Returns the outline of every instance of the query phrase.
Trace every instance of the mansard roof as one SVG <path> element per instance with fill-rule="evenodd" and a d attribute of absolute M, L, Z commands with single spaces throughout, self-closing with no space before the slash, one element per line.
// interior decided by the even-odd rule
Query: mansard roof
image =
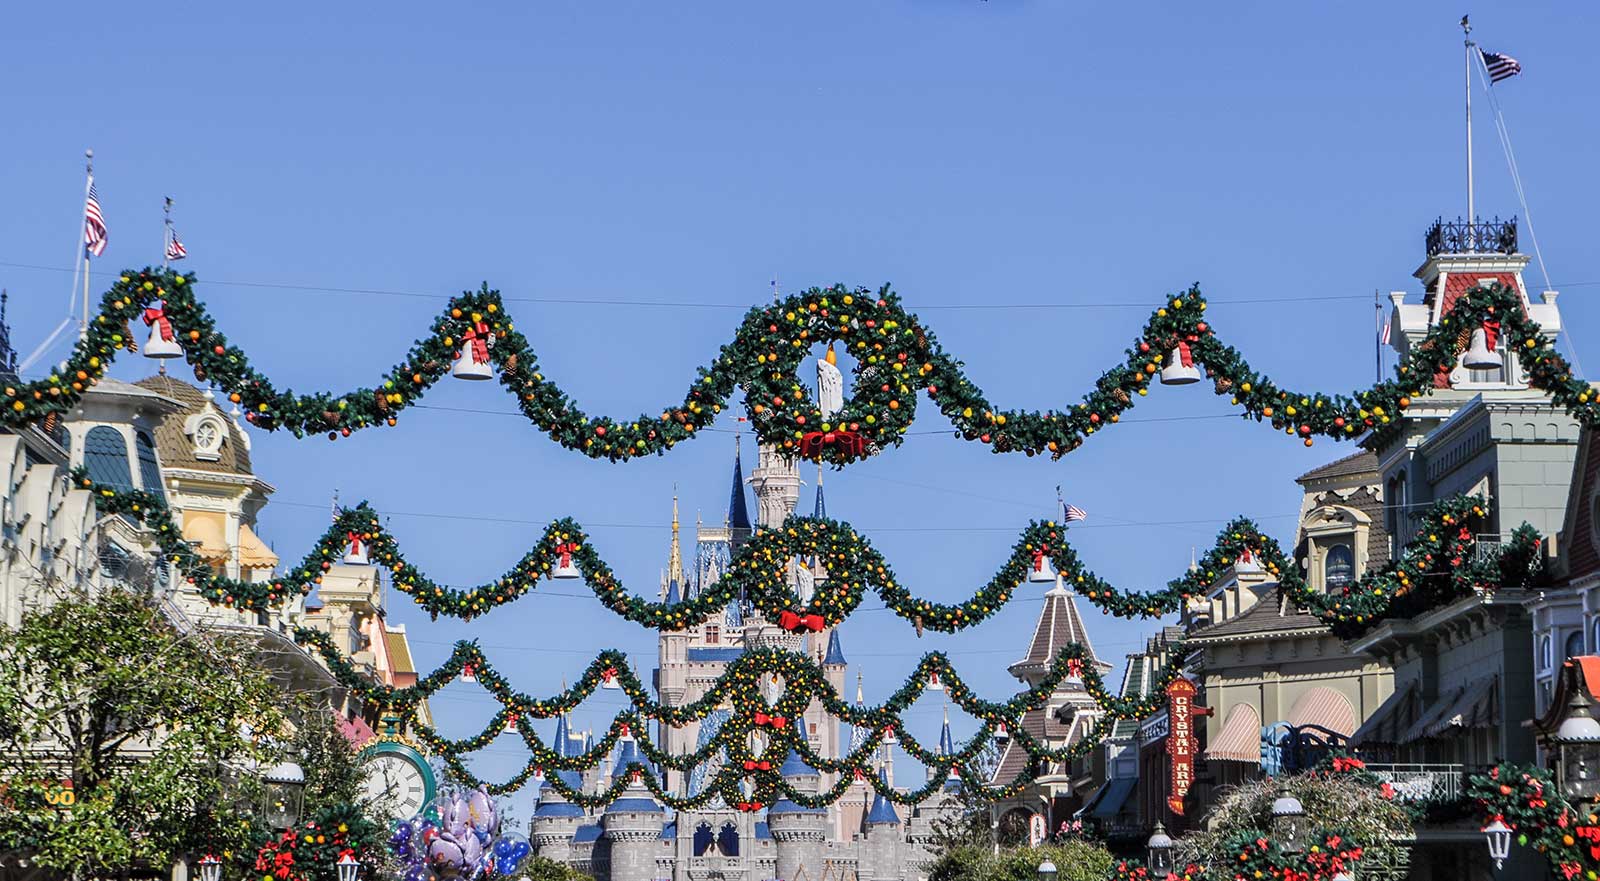
<path fill-rule="evenodd" d="M 1088 661 L 1097 667 L 1107 670 L 1111 667 L 1099 660 L 1093 649 L 1092 643 L 1074 600 L 1075 595 L 1058 584 L 1045 593 L 1043 605 L 1026 655 L 1008 668 L 1012 675 L 1024 678 L 1030 674 L 1042 674 L 1050 667 L 1063 647 L 1073 643 L 1081 644 L 1088 652 Z"/>

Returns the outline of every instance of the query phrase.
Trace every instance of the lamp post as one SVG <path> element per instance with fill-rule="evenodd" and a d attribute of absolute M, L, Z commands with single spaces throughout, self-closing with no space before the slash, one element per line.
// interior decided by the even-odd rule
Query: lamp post
<path fill-rule="evenodd" d="M 1354 881 L 1353 876 L 1347 872 L 1341 871 L 1331 878 L 1330 881 Z"/>
<path fill-rule="evenodd" d="M 335 865 L 338 881 L 356 881 L 360 866 L 359 862 L 351 851 L 347 850 L 340 855 Z"/>
<path fill-rule="evenodd" d="M 1287 854 L 1300 854 L 1304 848 L 1303 834 L 1304 808 L 1300 801 L 1288 791 L 1286 782 L 1280 781 L 1276 797 L 1272 805 L 1272 821 L 1273 831 L 1283 852 Z"/>
<path fill-rule="evenodd" d="M 1572 696 L 1567 704 L 1565 713 L 1556 731 L 1550 738 L 1550 742 L 1558 749 L 1559 756 L 1557 767 L 1562 794 L 1574 802 L 1593 802 L 1600 793 L 1600 722 L 1595 719 L 1592 710 L 1593 702 L 1587 693 L 1587 689 L 1579 684 L 1575 671 L 1569 674 Z"/>
<path fill-rule="evenodd" d="M 273 767 L 263 775 L 264 791 L 263 816 L 268 825 L 280 831 L 292 828 L 298 821 L 300 817 L 305 780 L 303 771 L 299 765 L 291 761 L 285 761 Z"/>
<path fill-rule="evenodd" d="M 1506 824 L 1501 816 L 1497 815 L 1483 830 L 1491 857 L 1494 861 L 1496 870 L 1502 869 L 1504 861 L 1509 855 L 1512 833 L 1512 828 Z"/>
<path fill-rule="evenodd" d="M 1150 870 L 1161 877 L 1172 871 L 1172 855 L 1173 841 L 1167 833 L 1162 823 L 1158 820 L 1150 837 L 1147 842 L 1147 864 Z"/>
<path fill-rule="evenodd" d="M 1038 881 L 1056 881 L 1058 873 L 1057 867 L 1050 859 L 1046 858 L 1037 868 L 1037 875 Z"/>
<path fill-rule="evenodd" d="M 221 872 L 221 862 L 217 857 L 211 854 L 207 854 L 198 861 L 200 881 L 219 881 Z"/>

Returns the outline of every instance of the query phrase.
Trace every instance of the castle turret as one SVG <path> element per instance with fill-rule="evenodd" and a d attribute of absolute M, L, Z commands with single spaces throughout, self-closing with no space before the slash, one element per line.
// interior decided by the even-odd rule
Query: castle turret
<path fill-rule="evenodd" d="M 791 881 L 800 877 L 819 878 L 823 869 L 823 859 L 828 822 L 827 811 L 823 808 L 805 807 L 788 798 L 781 798 L 768 811 L 768 826 L 776 845 L 777 856 L 776 879 Z M 820 773 L 803 760 L 798 751 L 791 751 L 780 768 L 780 773 L 787 783 L 802 795 L 817 795 L 820 782 Z M 806 735 L 803 720 L 795 719 L 794 728 L 798 740 L 806 742 Z"/>
<path fill-rule="evenodd" d="M 547 781 L 540 790 L 530 827 L 530 840 L 539 855 L 550 859 L 564 861 L 571 859 L 573 838 L 586 813 Z M 565 714 L 561 714 L 558 719 L 552 747 L 558 756 L 569 756 L 570 735 Z M 573 790 L 582 790 L 582 780 L 577 771 L 560 770 L 548 773 Z"/>
<path fill-rule="evenodd" d="M 652 881 L 655 877 L 655 860 L 665 819 L 663 810 L 637 774 L 629 767 L 631 763 L 646 764 L 632 737 L 622 741 L 615 767 L 615 776 L 627 775 L 631 780 L 619 797 L 606 806 L 602 820 L 603 861 L 608 867 L 607 881 Z"/>
<path fill-rule="evenodd" d="M 864 881 L 899 881 L 904 843 L 900 818 L 891 802 L 879 792 L 874 795 L 872 804 L 865 821 L 866 847 L 862 850 L 863 858 L 858 869 L 858 876 Z M 879 787 L 886 788 L 890 787 L 889 776 L 885 770 L 879 769 Z"/>
<path fill-rule="evenodd" d="M 799 500 L 801 481 L 796 460 L 786 456 L 776 447 L 764 444 L 759 446 L 758 467 L 752 471 L 750 482 L 756 495 L 758 512 L 758 527 L 765 529 L 778 528 L 792 514 Z"/>

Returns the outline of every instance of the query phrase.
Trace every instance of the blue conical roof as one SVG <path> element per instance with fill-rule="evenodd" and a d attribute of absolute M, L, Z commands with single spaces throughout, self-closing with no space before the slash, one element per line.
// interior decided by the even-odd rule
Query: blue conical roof
<path fill-rule="evenodd" d="M 751 522 L 747 505 L 738 438 L 736 436 L 736 453 L 733 468 L 732 481 L 728 511 L 728 525 L 732 530 L 744 530 L 744 535 L 748 535 L 751 529 Z"/>
<path fill-rule="evenodd" d="M 797 750 L 791 750 L 786 757 L 780 769 L 780 775 L 785 778 L 802 777 L 815 777 L 820 776 L 818 771 L 805 762 Z M 800 742 L 808 742 L 803 719 L 797 716 L 794 720 L 794 727 L 797 738 Z"/>
<path fill-rule="evenodd" d="M 866 819 L 867 825 L 890 824 L 899 824 L 899 818 L 892 804 L 879 792 L 875 792 L 874 799 Z M 887 788 L 887 776 L 884 770 L 880 768 L 879 775 L 880 785 Z"/>
<path fill-rule="evenodd" d="M 556 755 L 564 757 L 570 755 L 568 744 L 570 737 L 566 714 L 559 713 L 557 722 L 552 747 Z"/>
<path fill-rule="evenodd" d="M 948 717 L 945 717 L 940 734 L 938 753 L 943 756 L 948 756 L 952 755 L 956 752 L 952 734 Z"/>
<path fill-rule="evenodd" d="M 678 579 L 675 577 L 670 580 L 666 594 L 665 601 L 668 604 L 675 604 L 679 602 L 681 598 L 679 587 Z"/>
<path fill-rule="evenodd" d="M 814 510 L 814 516 L 817 518 L 827 518 L 823 486 L 820 477 L 820 472 L 816 492 Z"/>
<path fill-rule="evenodd" d="M 834 665 L 843 666 L 847 663 L 842 651 L 842 647 L 838 630 L 834 629 L 830 632 L 825 657 L 823 661 L 824 665 Z"/>

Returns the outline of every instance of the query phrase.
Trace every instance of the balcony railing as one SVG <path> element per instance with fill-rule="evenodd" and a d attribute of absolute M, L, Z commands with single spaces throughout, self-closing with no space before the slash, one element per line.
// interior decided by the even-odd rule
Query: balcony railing
<path fill-rule="evenodd" d="M 1368 763 L 1365 769 L 1392 786 L 1398 799 L 1409 801 L 1418 801 L 1430 799 L 1449 800 L 1459 798 L 1463 791 L 1465 776 L 1469 768 L 1461 764 L 1378 764 Z"/>
<path fill-rule="evenodd" d="M 1431 257 L 1440 254 L 1495 253 L 1511 254 L 1516 253 L 1518 247 L 1516 217 L 1503 221 L 1497 217 L 1489 222 L 1481 219 L 1445 221 L 1441 218 L 1430 227 L 1425 236 L 1426 254 Z"/>

